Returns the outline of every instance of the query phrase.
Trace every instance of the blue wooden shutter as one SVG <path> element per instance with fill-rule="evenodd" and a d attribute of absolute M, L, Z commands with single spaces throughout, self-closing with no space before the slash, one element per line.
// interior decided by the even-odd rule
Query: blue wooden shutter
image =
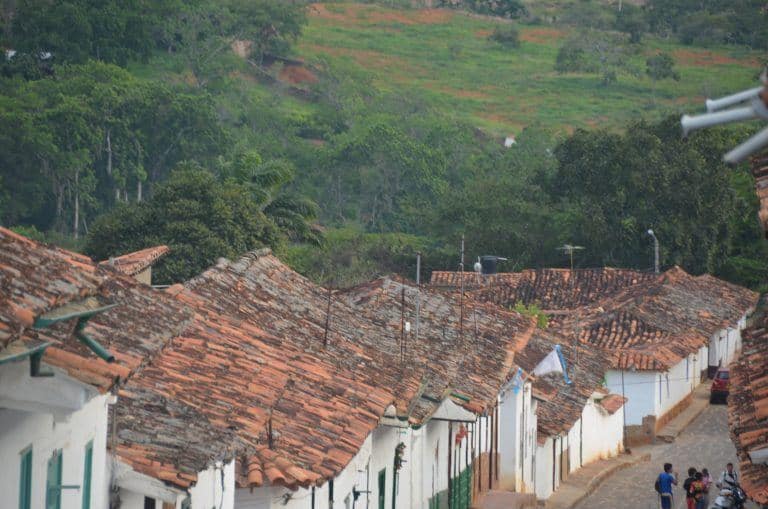
<path fill-rule="evenodd" d="M 62 468 L 62 450 L 55 450 L 53 455 L 48 461 L 47 469 L 46 492 L 46 500 L 45 509 L 61 509 L 61 490 Z"/>
<path fill-rule="evenodd" d="M 32 448 L 29 447 L 21 453 L 20 470 L 19 497 L 19 509 L 30 509 L 31 503 L 32 466 Z"/>
<path fill-rule="evenodd" d="M 91 481 L 92 473 L 93 451 L 93 441 L 89 441 L 85 448 L 84 467 L 84 475 L 82 487 L 82 509 L 90 509 L 91 505 Z"/>

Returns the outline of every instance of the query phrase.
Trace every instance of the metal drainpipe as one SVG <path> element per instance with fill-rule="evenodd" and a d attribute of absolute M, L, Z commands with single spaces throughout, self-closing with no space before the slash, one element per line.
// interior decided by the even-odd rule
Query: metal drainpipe
<path fill-rule="evenodd" d="M 452 423 L 450 420 L 448 423 L 448 441 L 447 445 L 448 451 L 448 492 L 447 490 L 449 508 L 451 507 L 452 481 L 451 477 L 452 475 Z"/>

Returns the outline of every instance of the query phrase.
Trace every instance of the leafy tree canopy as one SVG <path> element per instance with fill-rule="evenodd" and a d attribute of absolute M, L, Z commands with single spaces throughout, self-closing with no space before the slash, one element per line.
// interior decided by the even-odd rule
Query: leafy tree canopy
<path fill-rule="evenodd" d="M 231 181 L 219 182 L 212 174 L 193 165 L 183 165 L 143 204 L 123 204 L 98 219 L 89 232 L 85 252 L 96 259 L 103 259 L 159 244 L 168 244 L 172 252 L 157 266 L 155 279 L 159 283 L 171 283 L 186 280 L 198 274 L 221 257 L 234 258 L 247 251 L 263 246 L 276 247 L 281 241 L 279 230 L 251 198 L 251 193 L 246 186 Z"/>

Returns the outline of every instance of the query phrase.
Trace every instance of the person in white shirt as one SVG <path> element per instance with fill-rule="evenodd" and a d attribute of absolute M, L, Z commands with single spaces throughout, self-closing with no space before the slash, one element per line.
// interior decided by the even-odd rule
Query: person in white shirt
<path fill-rule="evenodd" d="M 737 485 L 739 481 L 738 473 L 734 469 L 733 464 L 729 462 L 726 466 L 726 470 L 723 471 L 717 484 L 718 488 L 731 488 Z"/>

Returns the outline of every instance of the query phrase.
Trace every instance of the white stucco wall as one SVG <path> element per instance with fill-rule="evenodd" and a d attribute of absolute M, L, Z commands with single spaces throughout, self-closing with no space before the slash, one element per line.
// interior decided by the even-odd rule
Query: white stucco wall
<path fill-rule="evenodd" d="M 620 410 L 611 415 L 592 399 L 586 405 L 582 414 L 583 432 L 583 465 L 590 463 L 590 462 L 615 456 L 621 452 L 623 440 L 623 424 L 622 411 Z"/>
<path fill-rule="evenodd" d="M 626 405 L 626 425 L 642 425 L 642 418 L 647 415 L 654 415 L 657 407 L 658 379 L 658 372 L 636 371 L 624 370 L 624 394 L 628 401 Z M 607 389 L 612 393 L 622 394 L 621 370 L 611 369 L 606 372 Z"/>
<path fill-rule="evenodd" d="M 20 477 L 20 452 L 32 446 L 32 478 L 31 509 L 45 509 L 47 465 L 55 450 L 62 450 L 62 485 L 81 485 L 81 489 L 62 490 L 61 509 L 81 509 L 83 493 L 85 446 L 93 440 L 91 491 L 91 508 L 100 509 L 107 507 L 108 486 L 106 445 L 108 404 L 109 396 L 99 395 L 93 397 L 78 410 L 68 414 L 56 416 L 47 413 L 0 409 L 0 462 L 3 466 L 0 478 L 0 492 L 3 502 L 0 506 L 12 508 L 18 506 Z M 78 384 L 57 373 L 55 377 L 44 379 L 52 384 Z"/>
<path fill-rule="evenodd" d="M 510 389 L 501 395 L 499 407 L 499 443 L 500 465 L 499 488 L 520 492 L 533 492 L 533 456 L 535 452 L 535 446 L 536 422 L 531 399 L 531 383 L 526 383 L 522 389 L 516 393 Z"/>
<path fill-rule="evenodd" d="M 189 492 L 191 500 L 191 508 L 199 508 L 234 509 L 235 491 L 235 466 L 233 461 L 230 462 L 223 465 L 212 466 L 207 470 L 199 473 L 196 484 L 190 488 Z"/>
<path fill-rule="evenodd" d="M 669 411 L 694 390 L 697 384 L 696 378 L 693 373 L 693 353 L 674 366 L 667 373 L 660 373 L 660 386 L 657 386 L 657 392 L 655 396 L 657 399 L 657 404 L 655 414 L 658 417 L 663 415 Z"/>
<path fill-rule="evenodd" d="M 542 500 L 546 500 L 553 492 L 553 448 L 557 447 L 559 452 L 560 440 L 550 437 L 546 439 L 545 443 L 537 446 L 536 455 L 536 472 L 535 491 L 537 499 Z M 559 465 L 555 465 L 555 486 L 559 486 Z"/>
<path fill-rule="evenodd" d="M 742 340 L 741 333 L 746 326 L 747 322 L 746 314 L 730 327 L 718 331 L 711 336 L 709 343 L 709 349 L 708 360 L 709 366 L 721 366 L 726 367 L 734 360 L 737 354 L 741 349 Z"/>

